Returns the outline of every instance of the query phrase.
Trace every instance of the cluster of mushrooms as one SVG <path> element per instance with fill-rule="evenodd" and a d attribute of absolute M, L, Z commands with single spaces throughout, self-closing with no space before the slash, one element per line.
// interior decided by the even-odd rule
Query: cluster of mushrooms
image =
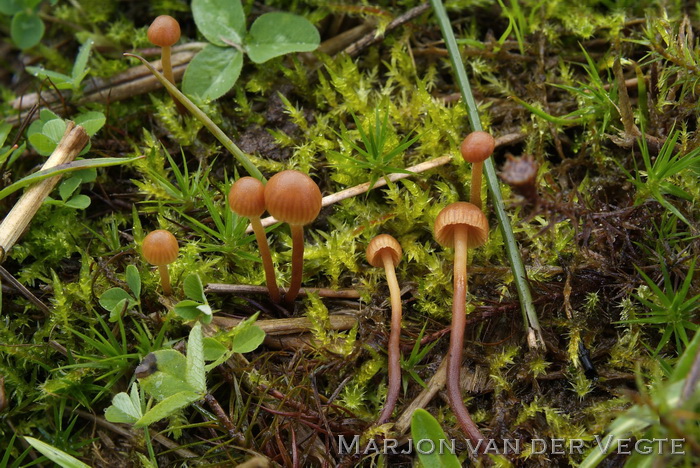
<path fill-rule="evenodd" d="M 300 290 L 303 271 L 303 226 L 314 221 L 321 210 L 322 198 L 319 188 L 307 174 L 288 169 L 275 175 L 265 184 L 252 177 L 242 177 L 232 185 L 229 195 L 229 206 L 237 215 L 249 218 L 259 247 L 270 297 L 273 302 L 293 302 Z M 440 245 L 454 249 L 454 290 L 451 331 L 447 367 L 447 387 L 449 403 L 462 429 L 475 445 L 485 438 L 472 420 L 462 398 L 459 383 L 466 318 L 467 262 L 468 249 L 483 245 L 488 238 L 489 226 L 481 207 L 482 165 L 495 149 L 495 140 L 489 133 L 477 131 L 469 134 L 461 143 L 460 152 L 465 161 L 473 164 L 471 180 L 470 202 L 458 202 L 450 204 L 439 213 L 434 224 L 434 237 Z M 401 259 L 402 249 L 398 241 L 389 234 L 381 234 L 372 239 L 366 250 L 366 259 L 371 266 L 384 267 L 390 292 L 392 314 L 388 350 L 388 387 L 386 403 L 376 423 L 383 424 L 391 418 L 399 394 L 401 379 L 400 356 L 400 341 L 402 310 L 400 291 L 395 270 Z M 277 284 L 268 242 L 260 218 L 266 209 L 275 218 L 290 225 L 292 237 L 292 275 L 290 285 L 283 297 Z M 177 257 L 178 245 L 174 236 L 166 230 L 156 230 L 147 235 L 142 244 L 143 255 L 149 263 L 158 266 L 164 293 L 172 294 L 167 268 Z M 149 40 L 162 48 L 162 65 L 165 76 L 174 83 L 170 57 L 170 47 L 180 39 L 180 26 L 174 18 L 164 15 L 156 18 L 148 31 Z"/>
<path fill-rule="evenodd" d="M 477 131 L 469 134 L 461 144 L 460 149 L 463 159 L 473 164 L 471 186 L 470 202 L 456 202 L 445 207 L 436 217 L 434 225 L 434 237 L 441 246 L 454 248 L 454 289 L 451 331 L 447 365 L 447 387 L 449 403 L 462 429 L 476 447 L 480 447 L 479 442 L 485 438 L 472 420 L 462 398 L 459 384 L 466 317 L 467 271 L 467 258 L 468 250 L 482 245 L 487 241 L 489 229 L 488 222 L 481 208 L 481 176 L 483 163 L 493 152 L 496 140 L 487 132 Z M 384 267 L 390 292 L 392 313 L 388 353 L 388 391 L 384 408 L 376 423 L 383 424 L 391 417 L 398 397 L 401 379 L 400 358 L 400 339 L 402 310 L 400 292 L 395 270 L 401 258 L 402 249 L 398 241 L 389 234 L 381 234 L 372 239 L 366 250 L 367 261 L 374 267 Z"/>

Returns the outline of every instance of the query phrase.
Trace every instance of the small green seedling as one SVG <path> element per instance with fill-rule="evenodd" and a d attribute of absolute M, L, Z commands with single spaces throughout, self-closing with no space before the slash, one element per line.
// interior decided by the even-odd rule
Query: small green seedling
<path fill-rule="evenodd" d="M 282 12 L 265 13 L 256 19 L 247 32 L 245 14 L 240 0 L 192 0 L 192 11 L 197 28 L 209 42 L 193 59 L 186 70 L 183 80 L 183 91 L 187 94 L 206 100 L 214 100 L 222 96 L 232 88 L 240 75 L 244 52 L 256 64 L 263 63 L 275 57 L 295 52 L 309 52 L 315 50 L 320 42 L 320 35 L 312 23 L 300 16 Z"/>
<path fill-rule="evenodd" d="M 140 308 L 141 279 L 137 268 L 133 265 L 128 265 L 126 269 L 126 282 L 132 294 L 119 287 L 110 288 L 100 296 L 99 301 L 101 306 L 110 312 L 109 321 L 116 322 L 126 310 L 136 307 Z"/>
<path fill-rule="evenodd" d="M 12 40 L 16 46 L 23 50 L 28 49 L 38 44 L 44 35 L 45 29 L 44 24 L 39 15 L 41 0 L 0 0 L 0 14 L 12 16 L 10 33 Z M 55 5 L 58 0 L 51 0 L 50 4 Z"/>
<path fill-rule="evenodd" d="M 60 90 L 69 89 L 75 93 L 79 91 L 81 83 L 90 71 L 87 64 L 91 51 L 92 46 L 94 42 L 92 39 L 88 39 L 80 48 L 74 63 L 72 71 L 70 76 L 62 73 L 44 69 L 43 67 L 36 67 L 30 66 L 26 68 L 29 73 L 42 80 L 49 79 L 54 87 Z"/>
<path fill-rule="evenodd" d="M 402 385 L 404 393 L 406 393 L 409 381 L 409 376 L 424 388 L 428 388 L 426 384 L 416 372 L 420 363 L 428 354 L 439 341 L 435 341 L 421 348 L 421 342 L 427 325 L 427 321 L 416 339 L 410 354 L 407 358 L 401 357 L 401 368 L 409 375 L 402 375 Z"/>
<path fill-rule="evenodd" d="M 205 324 L 209 324 L 213 318 L 213 312 L 204 294 L 204 289 L 200 278 L 197 274 L 193 274 L 186 277 L 183 283 L 183 288 L 185 295 L 188 299 L 181 301 L 175 305 L 174 311 L 179 316 L 185 320 L 198 320 Z"/>

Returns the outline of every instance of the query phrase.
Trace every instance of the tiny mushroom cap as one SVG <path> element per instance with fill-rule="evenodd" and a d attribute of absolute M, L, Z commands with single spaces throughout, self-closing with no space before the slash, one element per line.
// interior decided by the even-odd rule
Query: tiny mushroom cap
<path fill-rule="evenodd" d="M 393 236 L 386 234 L 382 234 L 373 238 L 370 242 L 366 250 L 366 257 L 369 264 L 375 267 L 384 267 L 383 256 L 384 252 L 390 253 L 395 268 L 399 264 L 402 254 L 402 249 L 400 244 Z"/>
<path fill-rule="evenodd" d="M 161 15 L 154 19 L 147 32 L 147 35 L 150 42 L 159 47 L 169 47 L 175 44 L 180 38 L 181 32 L 179 23 L 176 19 L 168 15 Z"/>
<path fill-rule="evenodd" d="M 278 220 L 293 225 L 305 225 L 314 221 L 318 215 L 322 206 L 322 195 L 316 183 L 307 175 L 301 172 L 293 170 L 285 170 L 272 176 L 265 186 L 264 195 L 266 207 L 269 213 Z"/>
<path fill-rule="evenodd" d="M 264 195 L 265 187 L 261 181 L 252 177 L 247 176 L 238 179 L 231 187 L 228 200 L 231 210 L 241 216 L 249 218 L 254 217 L 260 217 L 265 210 L 265 199 Z"/>
<path fill-rule="evenodd" d="M 142 246 L 142 252 L 145 259 L 151 264 L 157 266 L 162 266 L 172 263 L 177 259 L 179 248 L 176 238 L 168 230 L 155 230 L 150 233 L 144 238 Z"/>
<path fill-rule="evenodd" d="M 442 210 L 435 219 L 434 228 L 434 236 L 438 243 L 446 247 L 453 247 L 454 243 L 454 236 L 455 228 L 462 226 L 466 226 L 468 230 L 468 243 L 467 248 L 473 248 L 484 244 L 488 237 L 489 228 L 487 219 L 481 210 L 471 203 L 465 202 L 457 202 L 449 205 Z"/>
<path fill-rule="evenodd" d="M 460 150 L 463 158 L 466 162 L 473 163 L 479 163 L 485 161 L 493 153 L 495 146 L 495 141 L 492 135 L 483 131 L 471 132 L 461 143 Z"/>

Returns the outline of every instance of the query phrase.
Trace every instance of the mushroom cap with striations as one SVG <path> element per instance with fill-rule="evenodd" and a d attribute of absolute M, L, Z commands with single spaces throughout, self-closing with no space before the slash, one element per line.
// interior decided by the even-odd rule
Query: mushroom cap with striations
<path fill-rule="evenodd" d="M 265 186 L 264 194 L 265 202 L 268 212 L 277 220 L 294 225 L 305 225 L 314 221 L 320 212 L 322 205 L 322 197 L 319 187 L 309 176 L 301 172 L 293 170 L 285 170 L 272 176 Z"/>
<path fill-rule="evenodd" d="M 492 135 L 483 131 L 477 131 L 469 134 L 463 141 L 460 146 L 460 150 L 463 158 L 466 162 L 473 163 L 477 163 L 485 161 L 493 153 L 495 146 L 495 141 Z"/>
<path fill-rule="evenodd" d="M 260 217 L 265 210 L 265 200 L 264 193 L 265 187 L 261 181 L 250 176 L 246 176 L 238 179 L 231 187 L 229 194 L 228 201 L 231 210 L 240 216 L 249 218 L 254 217 Z"/>
<path fill-rule="evenodd" d="M 402 255 L 402 248 L 398 241 L 392 236 L 388 234 L 380 234 L 372 239 L 368 245 L 366 251 L 366 257 L 369 264 L 375 267 L 384 267 L 383 254 L 386 252 L 390 253 L 395 268 L 399 263 Z"/>
<path fill-rule="evenodd" d="M 147 34 L 149 41 L 155 45 L 161 47 L 169 47 L 177 43 L 180 38 L 181 33 L 180 26 L 177 20 L 171 16 L 167 15 L 162 15 L 157 17 L 156 17 L 148 29 Z"/>
<path fill-rule="evenodd" d="M 438 243 L 446 247 L 453 247 L 454 243 L 454 234 L 455 228 L 462 226 L 466 226 L 468 230 L 468 248 L 472 248 L 477 247 L 485 243 L 488 237 L 489 228 L 487 219 L 481 210 L 473 204 L 466 202 L 457 202 L 449 205 L 442 210 L 435 219 L 434 228 L 434 236 Z"/>
<path fill-rule="evenodd" d="M 149 233 L 144 239 L 142 245 L 142 253 L 147 262 L 153 265 L 160 266 L 172 263 L 177 259 L 179 248 L 177 241 L 173 234 L 166 230 L 156 230 Z"/>

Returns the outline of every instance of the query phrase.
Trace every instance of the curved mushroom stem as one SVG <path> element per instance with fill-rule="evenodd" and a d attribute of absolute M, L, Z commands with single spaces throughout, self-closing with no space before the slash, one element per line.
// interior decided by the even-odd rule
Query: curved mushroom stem
<path fill-rule="evenodd" d="M 292 237 L 292 275 L 290 285 L 284 297 L 285 302 L 290 303 L 294 301 L 298 294 L 301 286 L 303 271 L 303 255 L 304 251 L 303 230 L 303 225 L 290 225 Z"/>
<path fill-rule="evenodd" d="M 390 251 L 383 251 L 382 256 L 388 285 L 390 290 L 391 306 L 392 310 L 391 321 L 390 335 L 388 347 L 388 389 L 387 396 L 384 408 L 378 419 L 376 424 L 380 425 L 384 423 L 391 417 L 400 391 L 401 377 L 400 354 L 400 341 L 402 310 L 401 297 L 399 285 L 396 277 L 394 264 Z"/>
<path fill-rule="evenodd" d="M 451 330 L 447 369 L 447 388 L 449 403 L 461 427 L 471 440 L 473 444 L 483 450 L 484 446 L 478 442 L 485 439 L 471 418 L 461 396 L 460 381 L 460 375 L 466 316 L 467 270 L 467 257 L 468 231 L 466 227 L 461 226 L 455 228 L 454 237 L 454 247 L 455 251 L 454 264 L 454 292 Z"/>
<path fill-rule="evenodd" d="M 471 183 L 470 198 L 469 202 L 482 209 L 481 191 L 482 171 L 483 162 L 476 162 L 478 163 L 473 163 L 472 168 Z"/>
<path fill-rule="evenodd" d="M 252 217 L 249 218 L 257 241 L 265 272 L 266 282 L 270 295 L 272 301 L 276 303 L 280 302 L 280 292 L 276 282 L 274 268 L 269 247 L 264 228 L 261 223 L 260 217 Z"/>
<path fill-rule="evenodd" d="M 160 274 L 161 280 L 161 284 L 163 288 L 164 294 L 168 295 L 172 295 L 173 292 L 171 287 L 169 274 L 167 265 L 158 265 L 158 269 Z"/>

